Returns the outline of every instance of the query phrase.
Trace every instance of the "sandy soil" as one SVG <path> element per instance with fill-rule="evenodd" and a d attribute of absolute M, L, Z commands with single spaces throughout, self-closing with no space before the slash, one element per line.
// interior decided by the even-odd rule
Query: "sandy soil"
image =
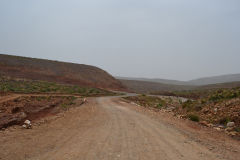
<path fill-rule="evenodd" d="M 172 118 L 161 113 L 156 114 L 137 106 L 123 102 L 118 98 L 109 98 L 90 98 L 86 104 L 69 110 L 59 115 L 54 119 L 40 125 L 36 125 L 31 129 L 28 130 L 15 127 L 0 132 L 0 159 L 5 160 L 79 160 L 112 160 L 116 159 L 129 160 L 160 160 L 218 160 L 222 159 L 237 160 L 240 155 L 240 145 L 239 141 L 234 140 L 221 133 L 209 134 L 214 132 L 207 129 L 201 129 L 196 124 L 183 121 L 177 121 Z"/>

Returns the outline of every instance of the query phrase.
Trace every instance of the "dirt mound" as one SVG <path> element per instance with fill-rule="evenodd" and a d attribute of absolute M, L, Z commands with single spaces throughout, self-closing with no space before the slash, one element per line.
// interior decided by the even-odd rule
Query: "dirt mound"
<path fill-rule="evenodd" d="M 69 96 L 29 96 L 31 97 L 25 96 L 23 96 L 18 98 L 1 103 L 0 104 L 0 129 L 5 128 L 12 125 L 21 124 L 27 119 L 32 121 L 46 116 L 58 113 L 60 110 L 65 109 L 74 104 L 75 97 Z"/>
<path fill-rule="evenodd" d="M 79 64 L 69 63 L 54 61 L 40 59 L 21 57 L 16 56 L 4 55 L 0 54 L 0 75 L 3 75 L 18 78 L 23 78 L 35 80 L 41 80 L 61 83 L 78 85 L 83 86 L 88 86 L 93 87 L 110 89 L 117 90 L 125 90 L 125 87 L 117 80 L 105 71 L 96 67 L 87 65 Z"/>

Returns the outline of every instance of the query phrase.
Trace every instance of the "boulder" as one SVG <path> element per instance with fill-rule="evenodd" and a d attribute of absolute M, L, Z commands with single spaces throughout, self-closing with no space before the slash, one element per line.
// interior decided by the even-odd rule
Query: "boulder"
<path fill-rule="evenodd" d="M 3 128 L 7 128 L 9 126 L 13 125 L 20 124 L 23 120 L 24 119 L 27 117 L 26 113 L 22 112 L 20 112 L 15 114 L 11 115 L 13 114 L 8 114 L 1 117 L 0 118 L 0 129 Z"/>

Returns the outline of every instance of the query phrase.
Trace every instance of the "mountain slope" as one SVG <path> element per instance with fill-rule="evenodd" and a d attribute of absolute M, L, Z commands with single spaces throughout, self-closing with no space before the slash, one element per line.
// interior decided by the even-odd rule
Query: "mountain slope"
<path fill-rule="evenodd" d="M 92 66 L 81 64 L 69 63 L 40 59 L 23 57 L 7 55 L 0 54 L 0 75 L 8 76 L 16 78 L 23 78 L 35 80 L 41 80 L 54 82 L 84 86 L 103 88 L 109 89 L 120 90 L 124 90 L 125 88 L 121 83 L 105 71 L 99 68 Z"/>

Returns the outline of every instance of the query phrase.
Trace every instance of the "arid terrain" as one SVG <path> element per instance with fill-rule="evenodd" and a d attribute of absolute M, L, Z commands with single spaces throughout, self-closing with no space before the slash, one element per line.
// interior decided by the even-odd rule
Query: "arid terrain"
<path fill-rule="evenodd" d="M 14 126 L 0 132 L 0 159 L 7 160 L 31 160 L 50 159 L 54 160 L 67 159 L 71 160 L 80 159 L 90 160 L 108 159 L 110 160 L 115 159 L 131 160 L 138 159 L 173 159 L 189 159 L 198 160 L 202 159 L 211 160 L 218 160 L 222 159 L 237 160 L 240 155 L 240 143 L 220 132 L 207 128 L 201 126 L 193 122 L 177 119 L 168 114 L 160 112 L 154 112 L 142 107 L 127 103 L 116 97 L 102 97 L 100 98 L 88 98 L 86 103 L 82 105 L 73 107 L 66 111 L 51 117 L 46 117 L 39 122 L 37 121 L 33 124 L 33 128 L 28 130 L 18 126 Z"/>
<path fill-rule="evenodd" d="M 162 84 L 158 82 L 149 82 L 129 80 L 123 80 L 119 81 L 104 71 L 95 67 L 84 65 L 12 56 L 0 55 L 0 156 L 0 160 L 43 160 L 47 159 L 56 160 L 75 159 L 92 160 L 106 159 L 111 160 L 117 159 L 128 160 L 157 160 L 161 159 L 170 160 L 180 159 L 185 160 L 237 160 L 240 155 L 240 115 L 239 111 L 240 93 L 239 82 L 232 82 L 220 84 L 211 84 L 203 86 L 197 86 L 174 84 Z M 130 91 L 142 94 L 130 93 L 121 91 Z M 171 81 L 171 83 L 181 83 L 178 81 Z"/>
<path fill-rule="evenodd" d="M 123 0 L 92 0 L 88 1 L 74 0 L 0 0 L 0 160 L 240 160 L 240 17 L 240 0 Z"/>

